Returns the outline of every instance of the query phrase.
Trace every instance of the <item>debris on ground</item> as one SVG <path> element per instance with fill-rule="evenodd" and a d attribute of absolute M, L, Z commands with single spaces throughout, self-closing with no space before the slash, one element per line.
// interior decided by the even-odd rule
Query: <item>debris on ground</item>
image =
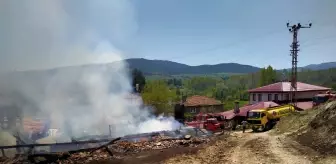
<path fill-rule="evenodd" d="M 115 152 L 124 153 L 136 153 L 141 151 L 152 150 L 157 150 L 170 148 L 175 147 L 183 146 L 196 147 L 201 144 L 209 142 L 211 140 L 208 138 L 195 138 L 197 137 L 191 138 L 186 139 L 169 139 L 159 138 L 153 141 L 148 141 L 138 142 L 134 143 L 126 141 L 120 141 L 117 143 L 113 145 L 111 145 L 111 149 Z"/>
<path fill-rule="evenodd" d="M 26 156 L 19 157 L 14 159 L 0 159 L 0 164 L 1 162 L 13 164 L 30 163 L 37 163 L 41 162 L 54 163 L 70 164 L 79 163 L 89 163 L 93 161 L 97 161 L 115 159 L 122 159 L 134 154 L 146 151 L 153 150 L 159 150 L 180 147 L 197 147 L 202 144 L 210 142 L 210 138 L 198 137 L 193 137 L 190 135 L 185 135 L 185 137 L 177 139 L 164 136 L 159 136 L 152 140 L 143 141 L 135 142 L 123 140 L 113 141 L 113 143 L 107 144 L 93 149 L 83 150 L 76 152 L 53 153 L 47 154 L 37 154 Z"/>

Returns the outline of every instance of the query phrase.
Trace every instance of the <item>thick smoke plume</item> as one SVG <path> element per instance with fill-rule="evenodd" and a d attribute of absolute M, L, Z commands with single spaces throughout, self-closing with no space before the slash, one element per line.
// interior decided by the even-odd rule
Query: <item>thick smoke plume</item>
<path fill-rule="evenodd" d="M 122 61 L 122 55 L 113 45 L 125 45 L 137 28 L 134 10 L 131 3 L 126 0 L 62 0 L 54 1 L 36 0 L 32 1 L 24 0 L 5 0 L 0 2 L 0 70 L 1 74 L 0 87 L 0 107 L 6 107 L 15 106 L 16 110 L 25 117 L 30 116 L 50 119 L 53 127 L 58 128 L 71 137 L 78 137 L 89 134 L 106 134 L 110 131 L 108 125 L 112 125 L 112 131 L 115 136 L 120 136 L 128 134 L 173 129 L 180 125 L 172 118 L 155 117 L 145 108 L 141 108 L 142 103 L 141 99 L 129 98 L 129 94 L 132 90 L 127 67 Z M 64 67 L 56 69 L 51 68 Z"/>

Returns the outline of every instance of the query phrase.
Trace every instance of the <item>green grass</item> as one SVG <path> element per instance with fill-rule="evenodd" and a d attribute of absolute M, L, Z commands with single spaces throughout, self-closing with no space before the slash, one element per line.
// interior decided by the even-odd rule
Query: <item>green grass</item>
<path fill-rule="evenodd" d="M 235 105 L 235 101 L 225 101 L 224 104 L 224 110 L 226 111 L 234 109 Z M 239 106 L 241 107 L 246 105 L 250 102 L 248 101 L 239 101 Z"/>

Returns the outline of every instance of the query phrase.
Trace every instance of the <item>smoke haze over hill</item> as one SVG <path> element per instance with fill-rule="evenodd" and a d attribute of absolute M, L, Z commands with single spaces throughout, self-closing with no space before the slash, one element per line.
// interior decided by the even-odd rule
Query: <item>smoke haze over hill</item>
<path fill-rule="evenodd" d="M 125 98 L 132 91 L 130 79 L 126 70 L 127 65 L 122 61 L 119 65 L 92 67 L 74 67 L 46 72 L 23 72 L 13 75 L 5 72 L 18 70 L 22 71 L 47 69 L 58 67 L 97 63 L 108 63 L 123 60 L 122 54 L 112 45 L 125 41 L 137 28 L 132 5 L 128 0 L 101 0 L 97 1 L 81 0 L 68 1 L 64 0 L 56 1 L 46 1 L 42 0 L 30 1 L 9 0 L 0 2 L 0 19 L 3 26 L 0 27 L 0 69 L 1 73 L 0 90 L 1 98 L 6 98 L 12 101 L 4 106 L 13 106 L 23 112 L 14 113 L 13 118 L 17 115 L 50 118 L 53 126 L 59 128 L 69 136 L 82 136 L 84 131 L 93 134 L 105 134 L 109 132 L 108 125 L 114 124 L 114 135 L 117 136 L 134 133 L 173 129 L 179 124 L 170 118 L 156 118 L 146 109 L 141 109 L 141 101 L 131 101 Z M 10 113 L 8 109 L 4 109 L 6 114 Z"/>

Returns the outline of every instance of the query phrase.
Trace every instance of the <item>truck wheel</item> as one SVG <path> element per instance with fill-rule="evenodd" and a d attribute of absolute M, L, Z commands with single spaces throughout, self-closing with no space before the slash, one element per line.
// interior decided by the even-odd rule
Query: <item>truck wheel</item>
<path fill-rule="evenodd" d="M 259 129 L 253 126 L 252 127 L 253 132 L 257 132 L 258 130 Z"/>
<path fill-rule="evenodd" d="M 263 130 L 263 131 L 267 131 L 271 129 L 272 128 L 272 124 L 269 120 L 269 122 L 267 122 Z"/>

